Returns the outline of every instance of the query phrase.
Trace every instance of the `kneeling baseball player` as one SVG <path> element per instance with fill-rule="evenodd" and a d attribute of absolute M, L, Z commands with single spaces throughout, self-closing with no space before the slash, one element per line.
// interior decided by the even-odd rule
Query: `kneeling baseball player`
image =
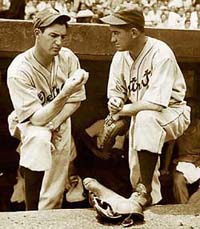
<path fill-rule="evenodd" d="M 78 108 L 82 101 L 86 99 L 84 85 L 87 81 L 88 77 L 88 73 L 81 69 L 78 59 L 71 50 L 62 47 L 63 40 L 67 34 L 67 23 L 70 19 L 67 15 L 63 15 L 50 8 L 48 8 L 39 12 L 34 19 L 34 24 L 35 46 L 16 57 L 8 68 L 8 78 L 7 82 L 11 99 L 14 107 L 14 110 L 9 117 L 9 126 L 11 134 L 20 140 L 20 147 L 18 147 L 20 154 L 20 170 L 25 182 L 25 202 L 27 210 L 45 209 L 60 208 L 62 203 L 64 190 L 68 179 L 69 165 L 76 156 L 76 151 L 73 140 L 71 136 L 71 121 L 70 117 Z"/>
<path fill-rule="evenodd" d="M 85 186 L 93 196 L 93 202 L 94 206 L 101 217 L 113 219 L 125 218 L 123 225 L 125 226 L 133 224 L 135 219 L 143 220 L 144 216 L 143 211 L 146 207 L 159 202 L 161 199 L 159 176 L 159 163 L 160 157 L 164 143 L 177 138 L 183 134 L 190 124 L 190 108 L 186 103 L 184 99 L 186 91 L 186 84 L 184 78 L 173 53 L 169 46 L 163 42 L 145 35 L 144 28 L 144 19 L 143 12 L 138 8 L 131 9 L 122 9 L 100 19 L 105 23 L 110 25 L 111 37 L 111 41 L 116 47 L 117 51 L 114 56 L 111 64 L 108 85 L 108 106 L 110 113 L 106 120 L 104 127 L 104 133 L 105 137 L 104 144 L 106 144 L 106 138 L 114 131 L 116 122 L 127 116 L 132 118 L 129 130 L 129 157 L 130 179 L 133 188 L 133 192 L 129 199 L 124 198 L 104 187 L 95 180 L 87 177 L 84 181 Z"/>

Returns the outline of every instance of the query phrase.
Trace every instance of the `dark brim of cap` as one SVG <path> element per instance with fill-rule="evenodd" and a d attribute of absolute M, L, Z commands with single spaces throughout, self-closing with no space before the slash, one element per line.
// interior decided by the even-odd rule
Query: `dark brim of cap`
<path fill-rule="evenodd" d="M 102 18 L 100 18 L 101 21 L 107 24 L 114 25 L 126 25 L 129 23 L 119 18 L 114 16 L 115 15 L 109 15 L 107 16 L 106 16 Z"/>

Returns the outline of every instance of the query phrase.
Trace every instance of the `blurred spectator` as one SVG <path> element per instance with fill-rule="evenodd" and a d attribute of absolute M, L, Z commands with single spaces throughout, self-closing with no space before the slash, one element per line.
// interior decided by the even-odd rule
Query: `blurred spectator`
<path fill-rule="evenodd" d="M 192 0 L 192 5 L 197 6 L 195 5 L 200 4 L 200 0 Z"/>
<path fill-rule="evenodd" d="M 185 19 L 191 19 L 191 9 L 190 11 L 189 9 L 185 11 Z"/>
<path fill-rule="evenodd" d="M 94 13 L 89 9 L 88 5 L 84 2 L 80 2 L 78 7 L 76 17 L 76 21 L 80 23 L 91 23 L 92 18 L 94 15 Z"/>
<path fill-rule="evenodd" d="M 38 11 L 40 11 L 46 8 L 47 6 L 47 2 L 43 0 L 37 1 L 39 0 L 34 0 L 34 4 L 36 7 Z"/>
<path fill-rule="evenodd" d="M 26 20 L 30 20 L 34 18 L 35 14 L 38 12 L 38 6 L 37 8 L 38 4 L 37 6 L 38 1 L 36 0 L 32 0 L 34 1 L 28 1 L 25 8 L 25 18 Z"/>
<path fill-rule="evenodd" d="M 71 17 L 70 21 L 68 22 L 76 22 L 76 13 L 73 5 L 71 1 L 69 1 L 65 3 L 66 5 L 66 12 L 65 13 Z"/>
<path fill-rule="evenodd" d="M 53 7 L 51 8 L 56 9 L 56 0 L 50 0 L 48 1 L 47 2 L 47 7 Z"/>
<path fill-rule="evenodd" d="M 191 14 L 191 22 L 193 26 L 197 29 L 199 29 L 200 17 L 200 4 L 197 4 L 195 7 L 195 12 L 194 10 Z"/>
<path fill-rule="evenodd" d="M 9 9 L 10 5 L 10 0 L 0 0 L 0 11 L 1 11 Z"/>
<path fill-rule="evenodd" d="M 177 8 L 183 7 L 183 0 L 170 0 L 168 5 L 169 7 L 173 6 Z"/>
<path fill-rule="evenodd" d="M 127 8 L 132 8 L 138 3 L 137 0 L 126 0 L 123 2 L 123 6 Z"/>
<path fill-rule="evenodd" d="M 143 7 L 143 12 L 145 20 L 145 25 L 148 26 L 152 26 L 152 24 L 153 26 L 152 19 L 149 13 L 150 11 L 150 7 L 147 5 Z"/>
<path fill-rule="evenodd" d="M 37 10 L 40 11 L 46 8 L 47 6 L 47 2 L 43 0 L 37 1 L 39 0 L 34 0 L 34 5 L 36 5 Z"/>
<path fill-rule="evenodd" d="M 194 28 L 191 23 L 191 20 L 189 19 L 185 19 L 184 25 L 183 29 L 194 29 Z"/>
<path fill-rule="evenodd" d="M 25 4 L 26 6 L 25 0 L 10 0 L 10 4 L 9 9 L 0 11 L 0 18 L 17 19 L 24 19 L 25 13 Z"/>
<path fill-rule="evenodd" d="M 117 7 L 123 3 L 123 0 L 108 0 L 108 1 L 111 11 L 114 11 Z"/>
<path fill-rule="evenodd" d="M 57 1 L 56 5 L 56 9 L 61 13 L 66 13 L 67 11 L 67 2 L 64 0 L 60 0 L 58 1 Z M 70 11 L 71 9 L 71 2 L 68 2 L 70 6 Z"/>
<path fill-rule="evenodd" d="M 160 7 L 164 6 L 163 7 L 169 8 L 169 0 L 163 0 L 161 5 L 160 6 Z"/>
<path fill-rule="evenodd" d="M 85 9 L 78 11 L 78 12 L 76 16 L 76 21 L 80 23 L 91 23 L 92 19 L 94 15 L 94 14 L 91 10 L 87 9 Z"/>
<path fill-rule="evenodd" d="M 100 21 L 100 17 L 101 19 L 105 14 L 106 13 L 105 10 L 106 10 L 105 7 L 102 6 L 98 4 L 93 4 L 91 9 L 94 14 L 91 20 L 91 23 L 103 23 Z"/>
<path fill-rule="evenodd" d="M 168 24 L 169 28 L 174 28 L 172 29 L 179 28 L 180 24 L 179 26 L 180 20 L 181 22 L 180 15 L 178 13 L 167 10 L 168 14 Z"/>
<path fill-rule="evenodd" d="M 149 13 L 149 15 L 151 19 L 153 26 L 155 26 L 159 23 L 160 19 L 160 16 L 161 12 L 158 8 L 157 3 L 154 3 L 152 6 L 152 8 Z"/>
<path fill-rule="evenodd" d="M 168 13 L 167 15 L 164 11 L 163 13 L 161 13 L 160 17 L 160 21 L 157 25 L 157 27 L 162 28 L 169 28 L 168 15 Z"/>
<path fill-rule="evenodd" d="M 178 7 L 178 14 L 179 16 L 178 23 L 180 27 L 184 27 L 183 26 L 185 22 L 185 11 L 184 7 L 180 7 L 179 9 Z"/>
<path fill-rule="evenodd" d="M 141 0 L 141 2 L 144 6 L 148 5 L 152 4 L 151 5 L 159 1 L 153 0 Z"/>
<path fill-rule="evenodd" d="M 192 0 L 182 0 L 183 4 L 183 6 L 185 9 L 189 9 L 192 4 Z"/>
<path fill-rule="evenodd" d="M 109 14 L 121 8 L 131 8 L 136 5 L 142 7 L 144 11 L 145 21 L 145 25 L 151 27 L 174 28 L 172 29 L 180 28 L 184 29 L 186 26 L 186 29 L 199 29 L 200 25 L 200 0 L 26 0 L 25 15 L 25 19 L 33 19 L 35 14 L 39 11 L 49 6 L 58 10 L 59 12 L 68 14 L 71 18 L 71 22 L 82 22 L 101 23 L 100 18 Z M 0 14 L 2 18 L 4 14 L 3 12 L 9 8 L 10 4 L 10 0 L 0 0 Z M 13 1 L 14 3 L 18 2 L 19 0 Z"/>

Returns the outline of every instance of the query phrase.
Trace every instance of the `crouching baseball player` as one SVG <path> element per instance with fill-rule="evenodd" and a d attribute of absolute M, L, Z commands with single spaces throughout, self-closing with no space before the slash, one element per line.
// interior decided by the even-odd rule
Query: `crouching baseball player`
<path fill-rule="evenodd" d="M 10 131 L 12 135 L 19 138 L 21 142 L 19 149 L 20 153 L 20 171 L 25 181 L 25 201 L 27 210 L 42 209 L 60 208 L 68 176 L 68 171 L 70 163 L 76 156 L 76 151 L 73 140 L 71 136 L 71 123 L 70 116 L 79 108 L 81 101 L 86 100 L 84 84 L 88 81 L 88 73 L 81 69 L 78 59 L 71 50 L 62 47 L 63 40 L 67 33 L 67 22 L 70 18 L 52 9 L 47 8 L 37 14 L 34 20 L 34 24 L 35 46 L 16 57 L 8 68 L 8 80 L 7 82 L 11 99 L 14 107 L 14 110 L 8 118 Z"/>
<path fill-rule="evenodd" d="M 106 120 L 110 118 L 110 122 L 104 126 L 105 138 L 104 143 L 115 127 L 113 123 L 127 115 L 132 118 L 129 130 L 129 156 L 130 180 L 133 188 L 133 192 L 129 199 L 123 198 L 111 192 L 104 188 L 96 181 L 89 178 L 84 180 L 85 188 L 96 195 L 94 206 L 100 214 L 108 218 L 118 218 L 121 216 L 130 214 L 123 224 L 125 225 L 130 224 L 131 218 L 137 217 L 143 220 L 143 209 L 147 206 L 157 203 L 161 199 L 159 178 L 159 160 L 163 145 L 167 141 L 174 139 L 182 135 L 189 125 L 190 121 L 190 108 L 184 100 L 186 89 L 185 81 L 174 55 L 171 49 L 163 42 L 145 35 L 144 30 L 144 17 L 142 11 L 138 8 L 132 9 L 121 9 L 111 15 L 101 18 L 103 22 L 110 25 L 111 37 L 111 41 L 116 47 L 117 51 L 114 56 L 111 64 L 108 85 L 108 106 L 110 113 Z"/>

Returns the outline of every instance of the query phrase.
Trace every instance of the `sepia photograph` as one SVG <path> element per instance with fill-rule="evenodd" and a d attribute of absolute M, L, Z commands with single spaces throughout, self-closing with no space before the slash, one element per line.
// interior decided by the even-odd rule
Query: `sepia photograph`
<path fill-rule="evenodd" d="M 0 229 L 104 229 L 138 228 L 147 229 L 200 229 L 200 0 L 0 0 Z"/>

